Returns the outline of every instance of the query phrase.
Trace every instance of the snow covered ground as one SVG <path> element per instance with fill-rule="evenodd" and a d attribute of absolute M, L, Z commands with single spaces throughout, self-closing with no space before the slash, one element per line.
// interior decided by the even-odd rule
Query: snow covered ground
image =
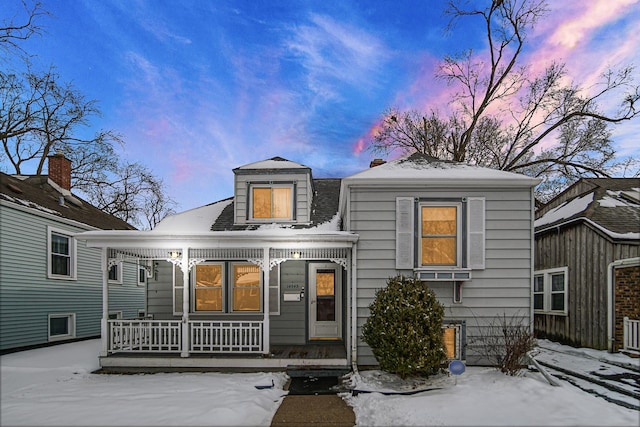
<path fill-rule="evenodd" d="M 0 356 L 1 380 L 0 425 L 56 426 L 217 425 L 268 425 L 286 393 L 282 389 L 287 379 L 284 373 L 228 374 L 218 373 L 182 373 L 143 375 L 97 375 L 90 373 L 98 367 L 99 340 L 92 340 Z M 410 390 L 416 387 L 437 389 L 411 395 L 387 395 L 380 393 L 364 393 L 343 396 L 354 408 L 358 425 L 612 425 L 638 426 L 640 413 L 608 402 L 565 383 L 560 387 L 551 387 L 540 373 L 528 372 L 519 377 L 510 377 L 489 368 L 468 367 L 465 373 L 456 377 L 441 376 L 425 381 L 400 381 L 397 377 L 377 371 L 364 371 L 352 376 L 352 384 L 358 389 L 396 392 Z M 269 385 L 273 379 L 275 387 L 259 390 L 254 386 Z M 592 357 L 608 357 L 605 351 Z"/>

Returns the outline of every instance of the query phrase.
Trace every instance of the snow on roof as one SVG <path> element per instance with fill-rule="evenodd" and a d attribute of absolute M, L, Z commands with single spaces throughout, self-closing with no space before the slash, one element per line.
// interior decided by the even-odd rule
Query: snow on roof
<path fill-rule="evenodd" d="M 307 166 L 294 162 L 288 160 L 280 157 L 275 157 L 273 158 L 256 162 L 241 166 L 235 169 L 296 169 L 300 169 L 304 168 L 309 169 Z"/>
<path fill-rule="evenodd" d="M 345 178 L 345 180 L 360 179 L 383 180 L 406 179 L 458 180 L 504 180 L 535 184 L 540 180 L 523 175 L 479 166 L 447 161 L 444 161 L 420 154 L 413 154 L 409 156 L 394 160 L 381 165 L 370 168 Z"/>
<path fill-rule="evenodd" d="M 3 193 L 0 193 L 0 199 L 2 199 L 22 205 L 26 207 L 32 208 L 40 211 L 59 216 L 61 216 L 61 213 L 51 209 L 45 207 L 31 201 L 19 198 L 13 197 Z"/>
<path fill-rule="evenodd" d="M 224 200 L 166 217 L 156 225 L 152 231 L 162 233 L 193 233 L 206 232 L 210 231 L 211 225 L 214 223 L 225 207 L 232 203 L 233 199 Z"/>
<path fill-rule="evenodd" d="M 298 229 L 301 233 L 308 234 L 316 234 L 317 231 L 321 233 L 325 232 L 340 231 L 340 215 L 336 213 L 331 220 L 323 223 L 317 224 L 316 226 L 302 229 Z M 272 223 L 268 224 L 264 224 L 257 228 L 257 231 L 289 230 L 294 228 L 291 224 L 285 224 Z"/>
<path fill-rule="evenodd" d="M 534 226 L 537 227 L 556 222 L 562 219 L 568 219 L 586 210 L 586 209 L 593 200 L 594 196 L 593 191 L 584 196 L 573 199 L 562 204 L 551 210 L 535 221 Z"/>
<path fill-rule="evenodd" d="M 599 205 L 602 207 L 622 207 L 626 206 L 631 207 L 637 206 L 640 201 L 638 195 L 640 189 L 633 188 L 629 191 L 619 191 L 607 190 L 607 194 L 598 201 Z M 629 200 L 629 199 L 634 200 L 635 203 Z"/>

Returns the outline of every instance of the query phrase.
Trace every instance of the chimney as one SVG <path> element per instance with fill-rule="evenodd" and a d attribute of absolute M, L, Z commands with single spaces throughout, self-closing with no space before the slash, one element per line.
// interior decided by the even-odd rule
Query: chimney
<path fill-rule="evenodd" d="M 71 187 L 71 161 L 65 157 L 65 155 L 59 152 L 51 156 L 48 156 L 48 174 L 49 178 L 61 187 L 69 191 Z"/>
<path fill-rule="evenodd" d="M 370 162 L 370 168 L 372 168 L 376 166 L 379 166 L 386 163 L 387 162 L 379 158 L 376 158 Z"/>

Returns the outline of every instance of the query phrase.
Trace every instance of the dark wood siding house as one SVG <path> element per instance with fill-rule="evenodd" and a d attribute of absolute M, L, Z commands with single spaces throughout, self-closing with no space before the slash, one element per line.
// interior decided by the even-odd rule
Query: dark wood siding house
<path fill-rule="evenodd" d="M 582 179 L 540 209 L 536 213 L 535 232 L 534 324 L 537 335 L 578 346 L 617 351 L 624 349 L 638 351 L 638 326 L 640 319 L 640 179 L 614 178 Z"/>

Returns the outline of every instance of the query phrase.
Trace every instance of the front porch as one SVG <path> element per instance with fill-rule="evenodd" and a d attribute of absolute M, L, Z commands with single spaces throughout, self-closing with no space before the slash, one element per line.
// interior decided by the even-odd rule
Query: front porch
<path fill-rule="evenodd" d="M 283 370 L 293 366 L 300 368 L 348 368 L 349 364 L 345 343 L 341 341 L 301 345 L 272 345 L 267 352 L 264 347 L 263 334 L 263 321 L 188 321 L 189 339 L 188 357 L 184 357 L 181 321 L 131 320 L 109 320 L 108 355 L 99 357 L 102 369 L 109 372 L 191 370 L 195 371 L 235 369 L 252 370 Z"/>

